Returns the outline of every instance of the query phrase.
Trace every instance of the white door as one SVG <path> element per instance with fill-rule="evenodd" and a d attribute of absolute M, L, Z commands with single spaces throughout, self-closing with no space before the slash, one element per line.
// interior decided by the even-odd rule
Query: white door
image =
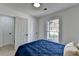
<path fill-rule="evenodd" d="M 19 46 L 28 42 L 28 26 L 27 19 L 21 18 L 17 17 L 19 18 L 16 18 L 15 25 L 15 47 L 17 50 L 18 46 Z"/>
<path fill-rule="evenodd" d="M 3 45 L 14 44 L 15 37 L 14 36 L 14 17 L 4 16 L 0 16 L 1 25 L 2 29 L 2 47 Z"/>

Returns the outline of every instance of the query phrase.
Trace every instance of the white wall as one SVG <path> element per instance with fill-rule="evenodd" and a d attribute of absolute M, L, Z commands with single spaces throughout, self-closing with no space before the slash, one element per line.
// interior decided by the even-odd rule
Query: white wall
<path fill-rule="evenodd" d="M 76 43 L 79 42 L 79 4 L 78 6 L 64 10 L 61 11 L 53 14 L 49 14 L 49 15 L 41 17 L 39 20 L 39 39 L 42 38 L 46 38 L 46 32 L 45 31 L 46 27 L 45 26 L 46 20 L 51 19 L 53 19 L 54 16 L 58 16 L 62 18 L 60 19 L 62 22 L 62 30 L 61 43 L 65 44 L 71 41 L 75 41 Z"/>

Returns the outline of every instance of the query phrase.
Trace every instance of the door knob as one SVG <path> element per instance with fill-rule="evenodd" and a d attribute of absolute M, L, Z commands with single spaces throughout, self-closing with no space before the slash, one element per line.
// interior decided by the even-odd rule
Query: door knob
<path fill-rule="evenodd" d="M 28 34 L 25 35 L 28 36 Z"/>
<path fill-rule="evenodd" d="M 11 33 L 8 34 L 11 35 Z"/>

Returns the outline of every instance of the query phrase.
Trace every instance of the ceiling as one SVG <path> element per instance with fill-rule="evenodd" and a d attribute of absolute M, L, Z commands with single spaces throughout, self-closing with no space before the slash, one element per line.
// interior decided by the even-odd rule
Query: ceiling
<path fill-rule="evenodd" d="M 38 17 L 46 15 L 52 13 L 65 9 L 71 7 L 78 4 L 74 3 L 41 3 L 41 4 L 40 8 L 37 8 L 33 7 L 32 3 L 1 3 L 0 5 L 4 6 L 10 9 L 15 10 L 22 13 L 27 14 L 29 14 L 33 16 Z M 47 10 L 44 10 L 44 8 L 47 8 Z"/>

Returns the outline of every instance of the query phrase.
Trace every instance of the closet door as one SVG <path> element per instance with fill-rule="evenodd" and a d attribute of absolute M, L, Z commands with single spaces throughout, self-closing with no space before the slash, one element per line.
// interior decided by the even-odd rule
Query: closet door
<path fill-rule="evenodd" d="M 13 17 L 5 16 L 1 16 L 2 26 L 1 24 L 2 28 L 2 45 L 14 44 L 14 39 L 15 41 L 14 37 L 15 39 L 14 34 L 14 18 Z"/>
<path fill-rule="evenodd" d="M 27 19 L 17 17 L 15 20 L 15 47 L 17 50 L 18 46 L 19 46 L 28 42 L 28 26 Z"/>

